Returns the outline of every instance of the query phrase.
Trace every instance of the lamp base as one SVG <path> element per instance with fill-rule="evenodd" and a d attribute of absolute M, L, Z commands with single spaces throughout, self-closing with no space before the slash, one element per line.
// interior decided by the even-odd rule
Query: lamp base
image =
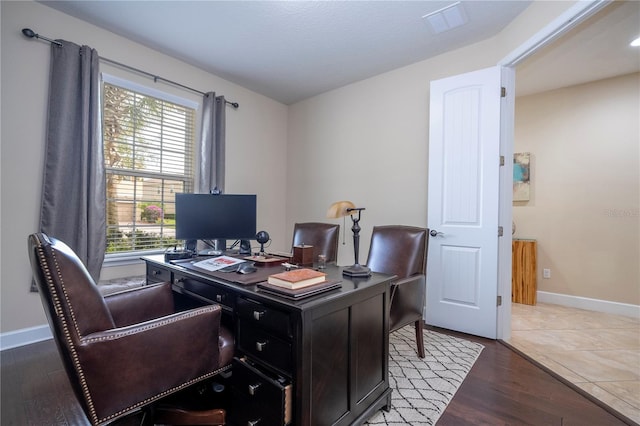
<path fill-rule="evenodd" d="M 367 277 L 371 275 L 371 271 L 368 267 L 357 264 L 347 267 L 343 268 L 342 274 L 346 276 L 355 277 Z"/>

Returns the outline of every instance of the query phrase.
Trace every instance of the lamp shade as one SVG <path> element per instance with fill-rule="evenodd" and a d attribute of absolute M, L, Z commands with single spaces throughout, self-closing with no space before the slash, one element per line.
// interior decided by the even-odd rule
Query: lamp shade
<path fill-rule="evenodd" d="M 349 201 L 339 201 L 333 203 L 329 208 L 327 212 L 327 218 L 338 218 L 346 216 L 351 214 L 350 209 L 356 209 L 355 205 Z"/>

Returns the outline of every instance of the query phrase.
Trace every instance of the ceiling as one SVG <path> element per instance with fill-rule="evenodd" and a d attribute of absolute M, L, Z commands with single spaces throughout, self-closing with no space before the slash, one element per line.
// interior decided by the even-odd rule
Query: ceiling
<path fill-rule="evenodd" d="M 631 47 L 629 43 L 640 36 L 640 1 L 615 1 L 552 43 L 540 50 L 517 66 L 516 71 L 516 91 L 519 96 L 603 79 L 640 71 L 640 47 Z"/>
<path fill-rule="evenodd" d="M 497 34 L 529 5 L 531 1 L 460 1 L 464 25 L 436 34 L 422 17 L 451 5 L 453 1 L 128 1 L 75 0 L 71 1 L 40 1 L 46 5 L 174 57 L 285 104 L 291 104 L 315 95 L 477 42 Z M 640 2 L 615 2 L 590 19 L 586 30 L 581 26 L 519 65 L 517 69 L 517 94 L 527 94 L 640 70 L 640 54 L 628 48 L 629 40 L 640 35 Z M 42 35 L 55 38 L 55 33 Z M 146 70 L 160 74 L 161 70 Z"/>

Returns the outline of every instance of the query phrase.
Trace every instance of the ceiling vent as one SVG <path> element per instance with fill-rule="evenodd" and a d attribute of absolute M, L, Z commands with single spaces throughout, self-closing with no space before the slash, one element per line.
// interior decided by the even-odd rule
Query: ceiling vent
<path fill-rule="evenodd" d="M 460 1 L 452 4 L 422 17 L 427 23 L 433 33 L 437 34 L 462 26 L 468 21 Z"/>

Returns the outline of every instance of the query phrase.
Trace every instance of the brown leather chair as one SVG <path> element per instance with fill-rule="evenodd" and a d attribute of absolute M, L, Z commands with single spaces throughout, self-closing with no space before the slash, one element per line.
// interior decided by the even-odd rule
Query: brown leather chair
<path fill-rule="evenodd" d="M 41 232 L 28 236 L 29 254 L 34 276 L 53 335 L 75 394 L 92 425 L 106 424 L 141 409 L 152 411 L 153 403 L 230 368 L 234 347 L 233 335 L 220 324 L 221 308 L 218 304 L 175 313 L 171 283 L 150 285 L 113 294 L 103 297 L 82 262 L 66 244 Z M 212 424 L 224 424 L 224 410 L 220 421 Z"/>
<path fill-rule="evenodd" d="M 337 260 L 340 225 L 317 222 L 306 222 L 304 223 L 296 223 L 294 226 L 292 247 L 304 244 L 314 246 L 314 251 L 313 260 L 315 262 L 320 254 L 325 254 L 327 263 L 336 262 Z"/>
<path fill-rule="evenodd" d="M 426 265 L 428 241 L 428 230 L 424 228 L 396 225 L 389 226 L 377 226 L 373 228 L 367 263 L 371 271 L 396 275 L 398 280 L 393 281 L 391 287 L 390 318 L 390 333 L 410 324 L 414 322 L 416 334 L 417 350 L 419 357 L 424 358 L 423 327 L 423 313 L 425 301 L 426 285 Z"/>

